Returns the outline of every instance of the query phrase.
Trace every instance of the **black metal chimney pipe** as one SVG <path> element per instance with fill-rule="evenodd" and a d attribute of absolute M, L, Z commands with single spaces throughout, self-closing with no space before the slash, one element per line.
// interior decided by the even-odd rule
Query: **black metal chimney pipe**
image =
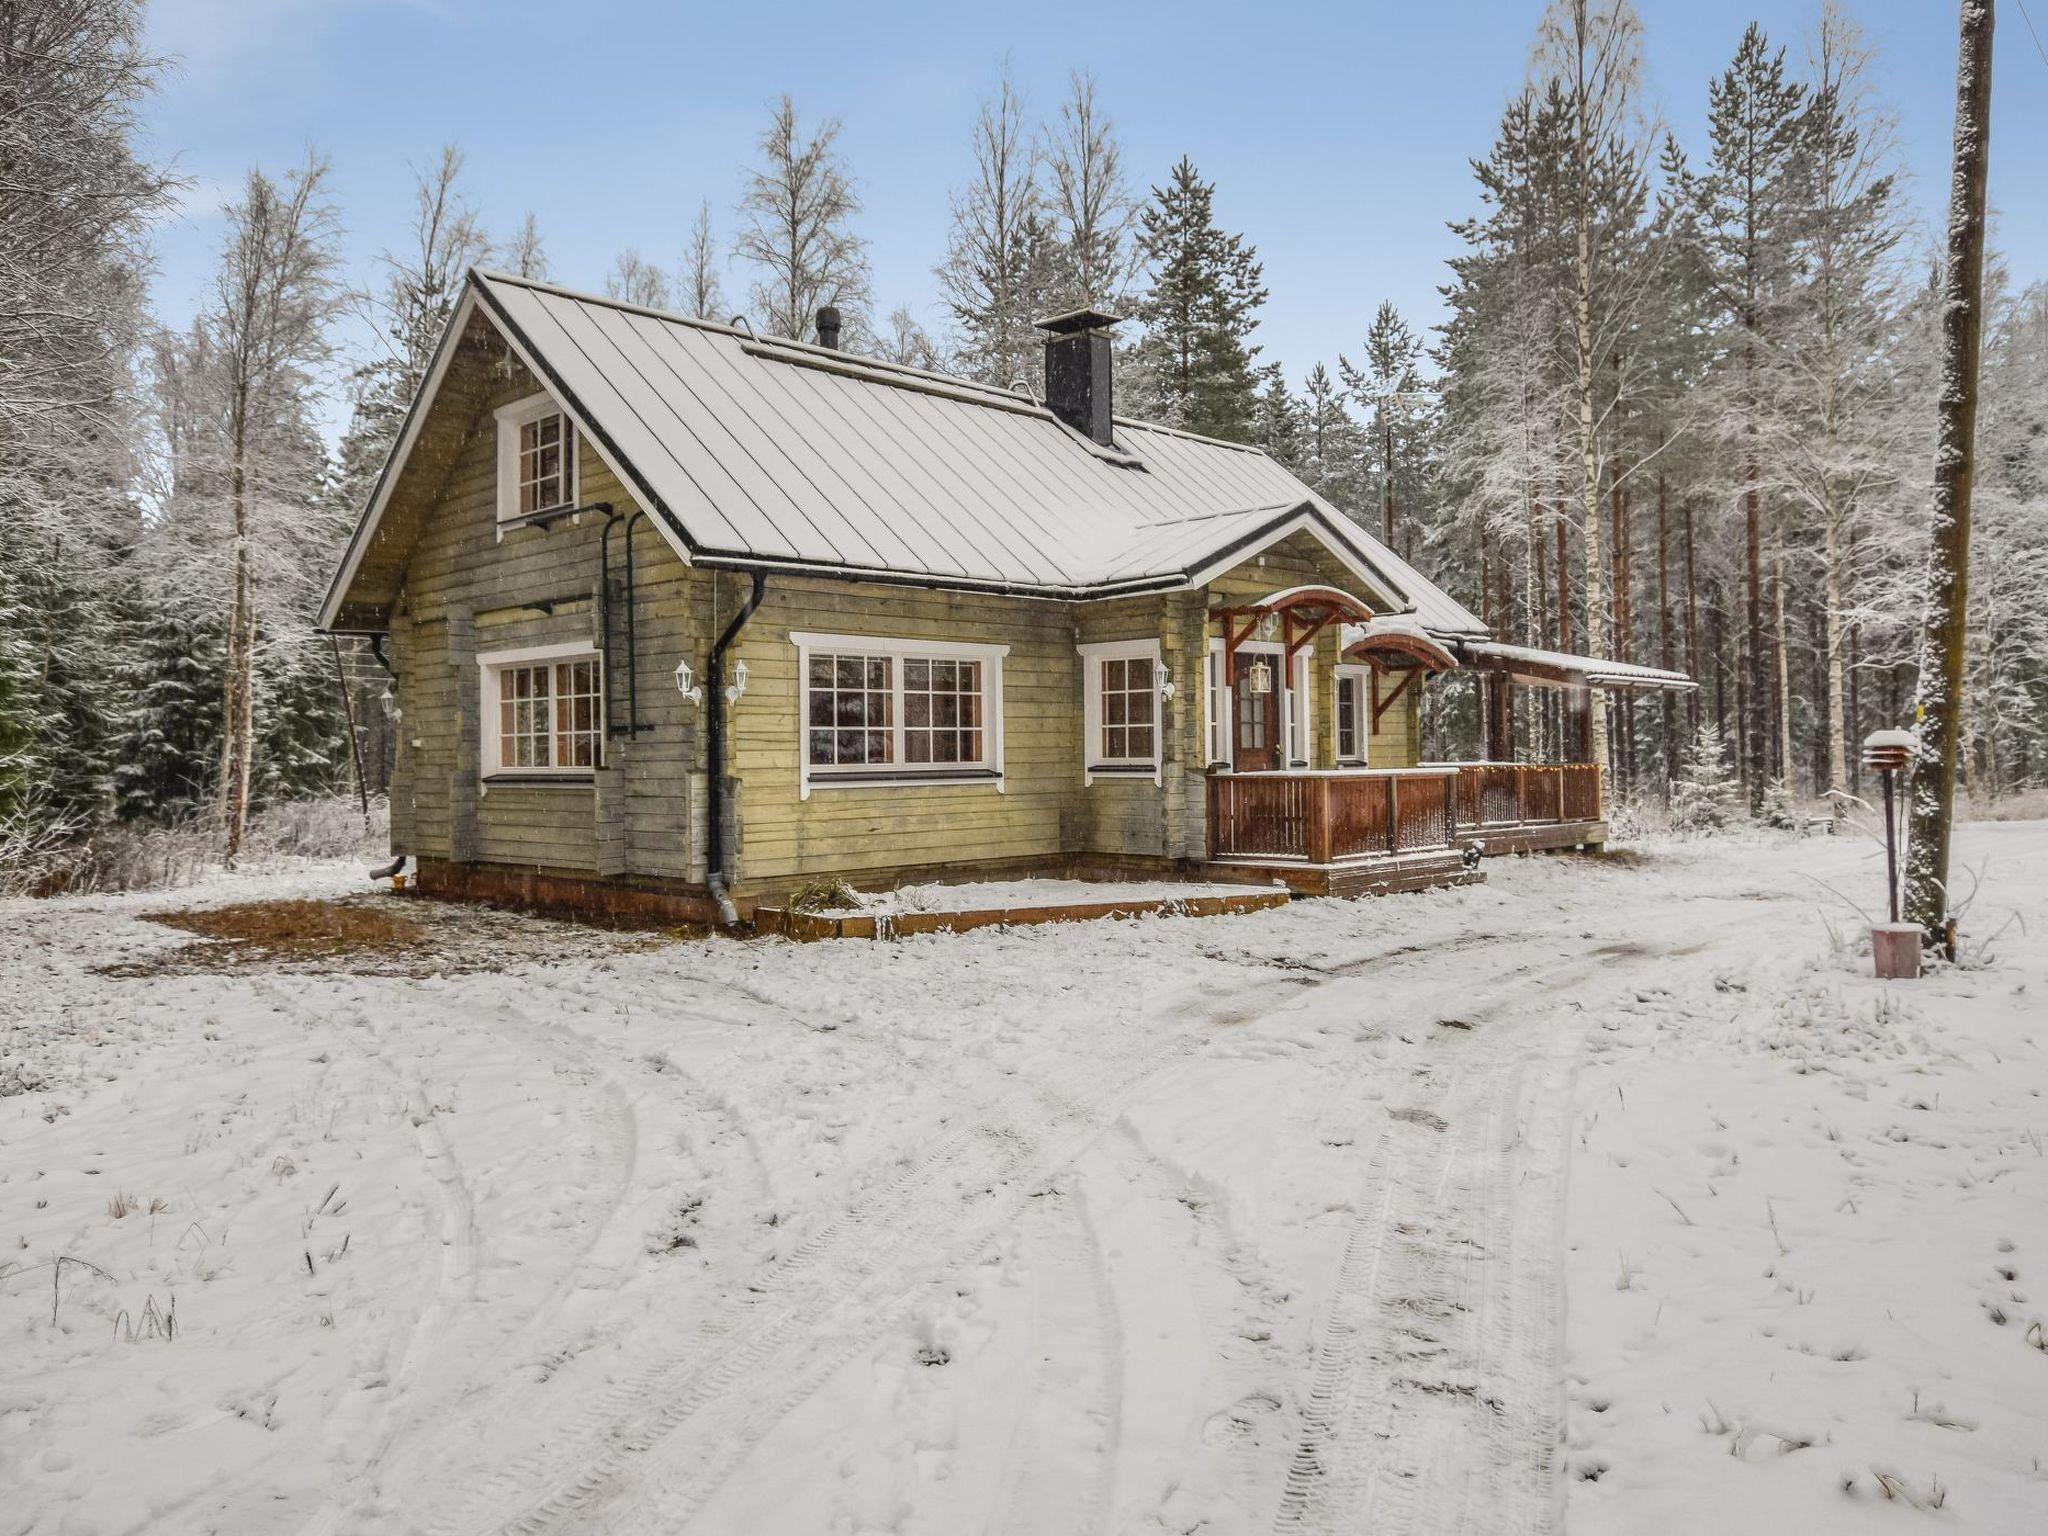
<path fill-rule="evenodd" d="M 840 310 L 834 305 L 823 305 L 816 312 L 815 320 L 818 345 L 833 350 L 840 350 L 840 343 L 842 322 Z"/>
<path fill-rule="evenodd" d="M 1113 412 L 1110 328 L 1119 323 L 1119 317 L 1085 307 L 1073 312 L 1039 319 L 1033 323 L 1045 334 L 1045 395 L 1047 407 L 1062 421 L 1105 447 L 1113 444 Z"/>

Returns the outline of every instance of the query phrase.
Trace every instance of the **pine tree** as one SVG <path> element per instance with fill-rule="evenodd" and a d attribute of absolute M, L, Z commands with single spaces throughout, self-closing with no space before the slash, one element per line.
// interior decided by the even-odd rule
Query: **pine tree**
<path fill-rule="evenodd" d="M 1141 217 L 1141 245 L 1152 272 L 1151 285 L 1137 309 L 1144 333 L 1140 348 L 1155 398 L 1151 403 L 1162 419 L 1203 435 L 1249 443 L 1256 433 L 1258 379 L 1253 361 L 1259 349 L 1248 341 L 1267 295 L 1255 249 L 1239 235 L 1226 233 L 1214 222 L 1214 184 L 1202 181 L 1193 163 L 1183 156 L 1163 188 L 1156 187 Z"/>
<path fill-rule="evenodd" d="M 1314 490 L 1345 512 L 1358 515 L 1365 490 L 1367 453 L 1364 439 L 1346 404 L 1346 393 L 1324 364 L 1317 362 L 1304 382 L 1301 415 L 1302 439 L 1301 474 Z"/>
<path fill-rule="evenodd" d="M 1730 67 L 1709 88 L 1711 162 L 1700 183 L 1699 225 L 1730 361 L 1723 375 L 1722 440 L 1739 465 L 1744 526 L 1745 637 L 1743 754 L 1752 810 L 1760 810 L 1769 767 L 1763 580 L 1765 530 L 1763 477 L 1770 424 L 1764 374 L 1772 344 L 1783 336 L 1786 308 L 1793 296 L 1795 237 L 1800 210 L 1804 87 L 1786 77 L 1783 48 L 1773 51 L 1759 25 L 1748 25 Z"/>
<path fill-rule="evenodd" d="M 1258 398 L 1256 442 L 1270 456 L 1289 470 L 1301 474 L 1305 465 L 1303 403 L 1289 391 L 1281 365 L 1277 362 L 1265 365 L 1260 371 L 1261 383 Z"/>
<path fill-rule="evenodd" d="M 1365 427 L 1369 455 L 1376 457 L 1380 531 L 1390 547 L 1397 546 L 1396 522 L 1402 516 L 1419 521 L 1426 516 L 1422 495 L 1429 479 L 1433 415 L 1420 372 L 1424 346 L 1389 301 L 1381 303 L 1366 337 L 1363 364 L 1356 365 L 1340 353 L 1339 372 L 1352 396 L 1371 413 Z M 1362 505 L 1354 510 L 1371 526 L 1370 508 Z"/>

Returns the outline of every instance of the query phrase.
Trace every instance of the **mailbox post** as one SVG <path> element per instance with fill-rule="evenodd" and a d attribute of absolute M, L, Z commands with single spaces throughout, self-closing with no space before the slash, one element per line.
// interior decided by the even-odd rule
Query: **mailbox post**
<path fill-rule="evenodd" d="M 1882 979 L 1915 979 L 1920 974 L 1921 936 L 1919 925 L 1899 922 L 1898 829 L 1896 783 L 1898 775 L 1909 767 L 1917 744 L 1911 733 L 1897 728 L 1873 732 L 1863 743 L 1864 765 L 1880 777 L 1884 809 L 1888 908 L 1888 922 L 1872 926 L 1872 945 L 1875 974 Z"/>

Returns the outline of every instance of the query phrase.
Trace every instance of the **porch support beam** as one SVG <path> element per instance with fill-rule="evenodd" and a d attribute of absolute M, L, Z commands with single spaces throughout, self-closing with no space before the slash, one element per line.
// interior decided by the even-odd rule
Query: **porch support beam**
<path fill-rule="evenodd" d="M 1380 691 L 1381 668 L 1374 664 L 1370 670 L 1372 702 L 1372 725 L 1376 731 L 1383 715 L 1415 682 L 1422 673 L 1420 668 L 1404 670 L 1400 684 L 1382 699 Z"/>

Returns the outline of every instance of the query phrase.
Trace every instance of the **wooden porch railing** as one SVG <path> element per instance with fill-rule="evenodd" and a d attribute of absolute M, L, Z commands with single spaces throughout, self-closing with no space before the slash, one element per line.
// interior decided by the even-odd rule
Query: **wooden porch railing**
<path fill-rule="evenodd" d="M 1601 814 L 1598 772 L 1591 764 L 1446 764 L 1406 769 L 1213 776 L 1208 782 L 1208 819 L 1211 857 L 1268 857 L 1324 864 L 1350 859 L 1449 849 L 1488 830 L 1597 821 Z"/>

